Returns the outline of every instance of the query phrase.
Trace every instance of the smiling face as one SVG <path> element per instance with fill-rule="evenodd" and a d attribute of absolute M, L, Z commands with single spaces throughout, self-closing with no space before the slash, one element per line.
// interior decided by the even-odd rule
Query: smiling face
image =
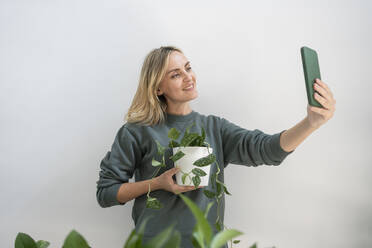
<path fill-rule="evenodd" d="M 166 99 L 168 112 L 179 113 L 187 113 L 191 111 L 191 109 L 187 102 L 197 98 L 198 94 L 196 88 L 196 77 L 187 58 L 181 53 L 177 51 L 173 51 L 169 57 L 169 61 L 166 73 L 158 88 L 157 95 L 164 95 L 165 99 Z"/>

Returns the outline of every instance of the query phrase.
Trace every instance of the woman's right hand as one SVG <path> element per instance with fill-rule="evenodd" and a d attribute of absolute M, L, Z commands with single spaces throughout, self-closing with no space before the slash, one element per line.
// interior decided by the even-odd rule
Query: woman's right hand
<path fill-rule="evenodd" d="M 180 170 L 179 168 L 175 167 L 164 172 L 164 173 L 157 177 L 156 178 L 160 186 L 160 190 L 161 189 L 177 194 L 193 190 L 200 188 L 202 188 L 205 186 L 200 186 L 197 188 L 194 187 L 196 186 L 183 186 L 176 184 L 176 183 L 172 177 L 175 174 Z"/>

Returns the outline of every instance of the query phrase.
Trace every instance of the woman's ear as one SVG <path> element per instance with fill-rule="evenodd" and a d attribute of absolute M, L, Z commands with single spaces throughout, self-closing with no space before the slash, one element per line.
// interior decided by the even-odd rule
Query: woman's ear
<path fill-rule="evenodd" d="M 161 88 L 158 88 L 157 93 L 158 96 L 162 95 L 164 93 L 159 89 Z"/>

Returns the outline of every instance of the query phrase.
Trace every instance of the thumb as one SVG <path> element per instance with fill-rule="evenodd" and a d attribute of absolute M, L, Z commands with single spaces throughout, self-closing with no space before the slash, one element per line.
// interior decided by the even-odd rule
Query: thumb
<path fill-rule="evenodd" d="M 176 167 L 175 166 L 172 170 L 172 173 L 175 174 L 179 171 L 180 171 L 180 168 Z"/>

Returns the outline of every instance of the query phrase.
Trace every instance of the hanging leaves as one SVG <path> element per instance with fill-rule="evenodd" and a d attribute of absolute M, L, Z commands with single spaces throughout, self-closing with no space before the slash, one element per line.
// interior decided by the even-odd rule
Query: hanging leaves
<path fill-rule="evenodd" d="M 210 198 L 214 198 L 216 194 L 214 192 L 207 190 L 203 190 L 203 192 L 206 196 L 206 197 Z"/>
<path fill-rule="evenodd" d="M 225 184 L 217 179 L 216 180 L 216 184 L 223 188 L 224 192 L 229 195 L 231 195 L 231 193 L 229 193 Z"/>
<path fill-rule="evenodd" d="M 157 140 L 156 142 L 158 150 L 158 154 L 161 155 L 163 155 L 165 151 L 165 147 L 163 147 Z"/>
<path fill-rule="evenodd" d="M 155 209 L 159 209 L 163 207 L 162 205 L 158 199 L 152 197 L 148 197 L 146 203 L 146 207 L 148 208 Z"/>

